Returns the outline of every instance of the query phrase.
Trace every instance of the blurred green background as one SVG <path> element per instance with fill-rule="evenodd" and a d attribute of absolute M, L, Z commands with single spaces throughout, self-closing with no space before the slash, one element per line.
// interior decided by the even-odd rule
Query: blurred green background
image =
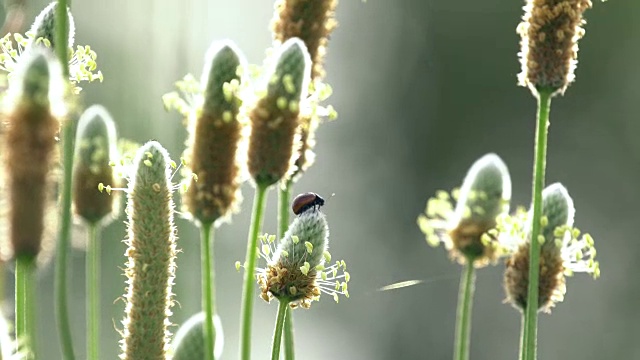
<path fill-rule="evenodd" d="M 331 254 L 347 261 L 352 278 L 349 298 L 336 304 L 327 296 L 309 310 L 295 310 L 296 342 L 298 359 L 451 359 L 460 266 L 450 262 L 442 248 L 430 249 L 415 222 L 434 190 L 458 186 L 472 162 L 487 152 L 499 153 L 511 170 L 515 204 L 529 206 L 532 167 L 535 102 L 527 89 L 516 87 L 518 40 L 515 30 L 522 14 L 523 1 L 475 0 L 341 0 L 336 14 L 340 25 L 331 38 L 326 67 L 334 93 L 330 101 L 339 112 L 339 120 L 323 125 L 318 132 L 317 162 L 296 186 L 294 192 L 313 191 L 330 198 L 324 209 L 331 225 Z M 552 103 L 547 182 L 561 181 L 573 196 L 577 210 L 575 225 L 595 236 L 603 276 L 596 282 L 582 273 L 568 280 L 567 299 L 539 321 L 539 359 L 640 359 L 639 327 L 640 307 L 638 224 L 640 193 L 640 124 L 638 116 L 640 73 L 640 2 L 619 0 L 595 4 L 587 13 L 586 37 L 581 41 L 576 83 Z M 164 112 L 160 96 L 173 89 L 173 83 L 189 71 L 199 77 L 205 51 L 213 39 L 233 38 L 252 63 L 261 63 L 272 38 L 268 29 L 273 10 L 273 0 L 193 1 L 110 1 L 73 1 L 77 44 L 88 44 L 96 51 L 105 82 L 83 86 L 84 104 L 105 104 L 117 122 L 120 135 L 141 142 L 154 138 L 165 144 L 174 159 L 180 158 L 186 134 L 178 114 Z M 471 346 L 472 360 L 517 359 L 520 313 L 503 303 L 502 264 L 478 271 Z M 217 232 L 215 251 L 218 310 L 224 324 L 225 344 L 223 359 L 237 359 L 242 274 L 235 271 L 234 261 L 244 259 L 253 189 L 245 183 L 243 211 Z M 124 291 L 124 229 L 121 219 L 109 227 L 103 239 L 102 359 L 116 359 L 124 302 L 117 301 Z M 179 248 L 174 323 L 179 324 L 200 309 L 199 240 L 194 226 L 179 219 Z M 43 359 L 60 359 L 53 309 L 53 267 L 41 270 L 39 281 L 39 347 Z M 76 249 L 71 256 L 70 303 L 77 358 L 85 359 L 84 253 Z M 277 307 L 256 300 L 253 358 L 267 359 Z M 264 232 L 276 232 L 276 196 L 271 191 Z M 426 280 L 425 284 L 392 291 L 378 292 L 381 286 L 409 279 Z M 47 2 L 28 1 L 25 28 Z M 84 230 L 77 228 L 73 235 L 81 239 Z"/>

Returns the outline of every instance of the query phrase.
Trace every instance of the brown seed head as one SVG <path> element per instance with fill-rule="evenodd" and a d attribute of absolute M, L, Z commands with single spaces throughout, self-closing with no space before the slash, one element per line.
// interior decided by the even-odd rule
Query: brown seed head
<path fill-rule="evenodd" d="M 584 11 L 592 6 L 591 0 L 527 0 L 523 21 L 519 24 L 517 31 L 521 37 L 521 50 L 519 54 L 522 70 L 518 76 L 520 85 L 529 87 L 535 96 L 540 89 L 547 89 L 561 95 L 575 78 L 574 72 L 577 64 L 578 41 L 584 34 L 584 30 L 581 26 L 585 23 L 583 16 Z"/>
<path fill-rule="evenodd" d="M 43 237 L 50 211 L 55 211 L 53 204 L 55 186 L 53 171 L 57 158 L 56 136 L 59 131 L 60 124 L 51 112 L 51 104 L 49 96 L 50 82 L 63 80 L 53 78 L 60 73 L 55 71 L 56 61 L 44 50 L 37 50 L 25 57 L 22 72 L 9 84 L 13 102 L 5 117 L 6 129 L 3 153 L 6 175 L 5 182 L 8 192 L 8 213 L 7 220 L 12 251 L 11 256 L 36 256 L 41 252 Z"/>
<path fill-rule="evenodd" d="M 278 0 L 275 5 L 275 14 L 272 24 L 273 35 L 275 40 L 282 43 L 291 38 L 300 38 L 306 45 L 313 64 L 313 68 L 311 76 L 313 80 L 324 78 L 325 73 L 323 68 L 324 58 L 326 54 L 326 48 L 330 34 L 338 26 L 335 17 L 335 10 L 338 0 Z"/>
<path fill-rule="evenodd" d="M 242 139 L 242 124 L 239 117 L 239 109 L 241 102 L 235 92 L 242 78 L 238 75 L 238 68 L 243 62 L 239 50 L 231 42 L 216 43 L 210 48 L 203 75 L 202 85 L 205 86 L 203 107 L 194 112 L 190 118 L 190 135 L 185 153 L 188 166 L 197 177 L 190 180 L 190 185 L 184 199 L 187 212 L 201 223 L 211 223 L 228 215 L 237 210 L 241 197 L 239 190 L 241 180 L 238 162 L 238 148 Z"/>

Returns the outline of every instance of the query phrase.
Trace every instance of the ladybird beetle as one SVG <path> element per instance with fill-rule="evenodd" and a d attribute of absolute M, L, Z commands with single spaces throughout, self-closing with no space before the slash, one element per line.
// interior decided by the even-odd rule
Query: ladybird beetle
<path fill-rule="evenodd" d="M 306 192 L 308 193 L 303 193 L 296 196 L 292 203 L 292 209 L 294 214 L 298 215 L 312 208 L 315 209 L 320 207 L 324 205 L 325 201 L 322 197 L 315 193 L 311 192 Z"/>

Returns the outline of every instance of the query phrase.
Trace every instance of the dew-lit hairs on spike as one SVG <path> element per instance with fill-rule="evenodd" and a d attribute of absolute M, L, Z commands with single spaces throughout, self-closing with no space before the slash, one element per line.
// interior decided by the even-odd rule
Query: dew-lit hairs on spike
<path fill-rule="evenodd" d="M 85 110 L 80 118 L 76 135 L 74 167 L 73 174 L 73 199 L 75 213 L 86 222 L 90 224 L 110 222 L 117 210 L 116 194 L 109 195 L 101 193 L 98 189 L 98 183 L 115 184 L 114 168 L 109 164 L 117 158 L 116 132 L 115 124 L 107 110 L 102 105 L 94 105 Z"/>
<path fill-rule="evenodd" d="M 306 96 L 310 77 L 310 60 L 309 55 L 303 42 L 297 38 L 288 40 L 280 47 L 275 55 L 275 66 L 267 71 L 263 86 L 266 87 L 266 92 L 260 98 L 249 113 L 249 117 L 251 121 L 251 132 L 248 155 L 248 165 L 249 171 L 255 183 L 264 186 L 272 185 L 281 179 L 292 170 L 297 151 L 295 137 L 299 123 L 300 103 Z"/>
<path fill-rule="evenodd" d="M 185 153 L 187 165 L 196 177 L 189 178 L 190 186 L 183 197 L 186 213 L 201 223 L 211 223 L 228 218 L 230 214 L 237 211 L 242 198 L 239 190 L 243 172 L 239 160 L 241 151 L 246 150 L 242 143 L 246 140 L 243 134 L 244 125 L 240 118 L 241 101 L 237 94 L 242 78 L 239 74 L 239 68 L 246 63 L 242 54 L 232 41 L 213 42 L 207 53 L 201 81 L 201 85 L 203 89 L 202 104 L 198 105 L 189 117 L 189 136 Z"/>
<path fill-rule="evenodd" d="M 135 170 L 131 177 L 127 193 L 128 199 L 127 203 L 128 225 L 126 244 L 129 246 L 126 252 L 127 259 L 125 273 L 127 280 L 125 316 L 123 323 L 120 358 L 129 360 L 146 359 L 164 359 L 168 356 L 170 333 L 168 329 L 173 301 L 172 287 L 175 275 L 176 231 L 174 224 L 174 205 L 172 197 L 170 158 L 166 150 L 158 142 L 152 141 L 139 148 L 134 161 Z"/>
<path fill-rule="evenodd" d="M 54 239 L 45 235 L 50 212 L 55 210 L 53 204 L 55 183 L 52 176 L 57 155 L 56 136 L 59 130 L 60 123 L 51 112 L 52 100 L 49 95 L 54 84 L 62 82 L 61 73 L 54 57 L 45 49 L 25 53 L 21 59 L 20 68 L 11 79 L 9 89 L 5 109 L 6 130 L 2 152 L 5 174 L 5 184 L 8 194 L 8 229 L 12 252 L 11 256 L 37 256 L 43 248 L 43 239 Z"/>

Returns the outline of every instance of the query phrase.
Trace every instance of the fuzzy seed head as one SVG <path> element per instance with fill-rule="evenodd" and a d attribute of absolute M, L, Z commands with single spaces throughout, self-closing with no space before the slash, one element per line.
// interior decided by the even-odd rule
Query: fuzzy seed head
<path fill-rule="evenodd" d="M 511 195 L 511 182 L 508 170 L 502 159 L 495 154 L 488 154 L 475 162 L 468 172 L 461 188 L 455 195 L 456 205 L 454 209 L 449 193 L 442 191 L 438 192 L 435 198 L 430 199 L 427 205 L 426 214 L 422 214 L 418 219 L 418 223 L 430 244 L 436 246 L 442 241 L 449 251 L 451 258 L 462 264 L 471 260 L 477 268 L 491 263 L 495 263 L 502 254 L 499 243 L 491 240 L 496 237 L 495 229 L 498 217 L 508 212 Z"/>
<path fill-rule="evenodd" d="M 86 110 L 80 118 L 77 131 L 75 157 L 73 175 L 73 197 L 75 213 L 88 224 L 103 223 L 112 219 L 112 215 L 116 213 L 117 202 L 114 195 L 103 194 L 98 189 L 99 183 L 115 184 L 114 167 L 109 165 L 117 158 L 115 123 L 105 108 L 99 105 L 93 105 Z"/>
<path fill-rule="evenodd" d="M 135 171 L 130 180 L 127 192 L 128 235 L 125 242 L 128 246 L 126 253 L 127 259 L 125 273 L 127 277 L 127 287 L 124 325 L 120 359 L 166 359 L 170 350 L 170 333 L 168 329 L 173 299 L 172 287 L 175 275 L 176 231 L 174 224 L 174 206 L 170 179 L 171 175 L 171 161 L 167 152 L 159 143 L 152 141 L 139 148 L 134 161 Z"/>
<path fill-rule="evenodd" d="M 575 211 L 572 200 L 565 187 L 556 182 L 543 190 L 543 206 L 542 211 L 543 217 L 540 240 L 542 244 L 540 252 L 539 294 L 538 305 L 541 311 L 549 312 L 556 303 L 563 301 L 566 290 L 566 276 L 572 275 L 574 271 L 591 273 L 595 277 L 599 277 L 599 265 L 595 258 L 596 252 L 592 238 L 587 233 L 580 238 L 580 231 L 572 227 Z M 508 234 L 514 240 L 510 246 L 512 255 L 507 259 L 504 284 L 508 302 L 518 309 L 522 310 L 526 308 L 528 294 L 529 258 L 531 242 L 531 213 L 521 213 L 510 220 L 511 225 L 500 224 L 499 227 L 506 228 L 501 234 Z"/>
<path fill-rule="evenodd" d="M 269 79 L 266 94 L 260 98 L 249 115 L 251 122 L 251 135 L 249 144 L 248 163 L 249 172 L 256 183 L 266 186 L 272 185 L 281 179 L 293 169 L 294 153 L 298 151 L 294 148 L 296 131 L 298 127 L 299 105 L 291 106 L 291 104 L 299 104 L 306 96 L 309 82 L 310 66 L 309 55 L 303 42 L 298 39 L 290 39 L 282 45 L 277 56 L 277 61 L 274 69 L 267 73 Z"/>
<path fill-rule="evenodd" d="M 244 63 L 242 55 L 232 42 L 213 43 L 207 54 L 207 59 L 201 82 L 203 89 L 201 105 L 191 112 L 188 118 L 190 123 L 188 127 L 190 133 L 185 154 L 186 163 L 190 171 L 184 174 L 190 184 L 184 198 L 186 212 L 200 223 L 212 223 L 229 217 L 231 213 L 236 212 L 242 199 L 239 189 L 242 179 L 239 161 L 244 140 L 243 131 L 244 126 L 239 115 L 241 102 L 236 92 L 242 80 L 238 73 L 238 68 Z M 197 179 L 192 175 L 197 175 Z"/>
<path fill-rule="evenodd" d="M 205 313 L 200 312 L 190 317 L 182 326 L 181 325 L 172 342 L 173 356 L 173 360 L 184 360 L 205 359 L 204 327 Z M 214 359 L 220 359 L 224 344 L 224 338 L 222 325 L 218 315 L 214 315 L 214 321 L 213 321 L 216 337 L 214 347 Z"/>
<path fill-rule="evenodd" d="M 55 48 L 55 34 L 56 30 L 55 21 L 55 14 L 58 3 L 59 2 L 55 1 L 46 6 L 35 19 L 29 31 L 34 34 L 35 38 L 41 38 L 45 39 L 50 43 L 51 47 Z M 74 20 L 69 8 L 67 8 L 68 20 L 68 30 L 69 34 L 68 43 L 68 47 L 73 47 L 74 43 L 75 27 Z"/>
<path fill-rule="evenodd" d="M 326 49 L 331 32 L 337 27 L 337 23 L 335 19 L 335 10 L 338 0 L 278 0 L 275 5 L 275 14 L 272 24 L 273 35 L 276 42 L 282 43 L 292 38 L 299 38 L 305 43 L 313 63 L 312 78 L 314 80 L 323 78 L 325 73 L 323 67 L 324 59 L 326 55 Z"/>
<path fill-rule="evenodd" d="M 331 257 L 328 251 L 328 242 L 329 230 L 324 214 L 318 210 L 310 210 L 302 213 L 295 219 L 276 248 L 274 246 L 275 237 L 261 236 L 262 247 L 261 254 L 267 261 L 267 269 L 258 269 L 258 281 L 262 290 L 261 298 L 268 302 L 274 297 L 281 301 L 291 302 L 294 307 L 299 305 L 308 309 L 312 300 L 318 300 L 321 292 L 327 293 L 335 298 L 339 293 L 348 297 L 347 285 L 349 278 L 344 261 L 338 261 L 332 265 L 328 265 Z"/>
<path fill-rule="evenodd" d="M 52 102 L 49 96 L 52 82 L 61 81 L 55 77 L 61 74 L 53 70 L 56 60 L 43 51 L 34 51 L 23 59 L 20 70 L 10 83 L 9 92 L 13 101 L 7 104 L 4 120 L 5 124 L 3 148 L 1 152 L 5 174 L 4 185 L 8 194 L 7 202 L 8 212 L 6 219 L 11 253 L 4 253 L 5 257 L 29 256 L 34 258 L 45 248 L 50 248 L 52 244 L 42 243 L 54 240 L 52 236 L 46 236 L 53 231 L 51 222 L 55 223 L 57 212 L 55 208 L 55 165 L 58 158 L 58 152 L 56 140 L 60 125 L 58 119 L 52 114 L 51 107 Z"/>
<path fill-rule="evenodd" d="M 528 0 L 524 8 L 525 12 L 522 22 L 518 26 L 517 31 L 521 37 L 521 49 L 519 53 L 522 71 L 518 76 L 519 80 L 519 85 L 529 87 L 535 96 L 542 89 L 550 90 L 557 94 L 563 94 L 569 84 L 575 80 L 575 69 L 577 65 L 578 41 L 584 34 L 584 29 L 580 26 L 584 25 L 583 13 L 592 6 L 591 0 Z"/>

